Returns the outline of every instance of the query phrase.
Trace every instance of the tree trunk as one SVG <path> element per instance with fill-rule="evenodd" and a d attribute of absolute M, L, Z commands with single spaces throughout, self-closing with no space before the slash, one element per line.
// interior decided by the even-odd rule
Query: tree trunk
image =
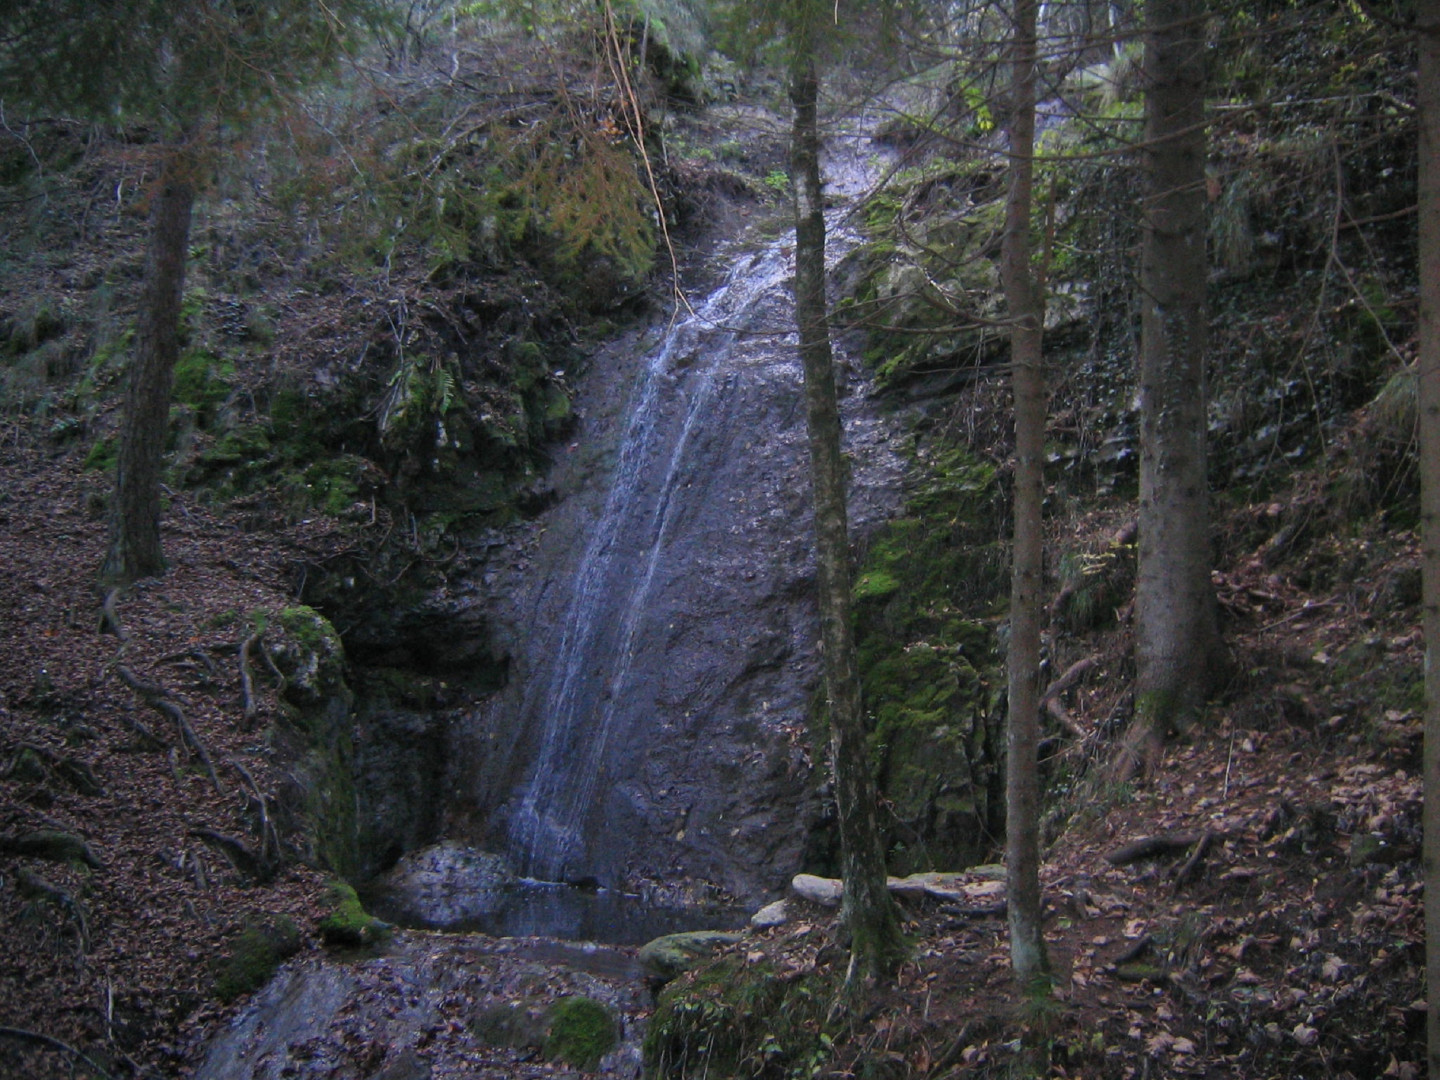
<path fill-rule="evenodd" d="M 1202 0 L 1149 0 L 1146 6 L 1145 76 L 1146 84 L 1145 153 L 1147 184 L 1143 205 L 1141 289 L 1139 560 L 1136 594 L 1136 715 L 1117 764 L 1122 779 L 1157 766 L 1170 731 L 1195 721 L 1203 711 L 1219 652 L 1211 569 L 1206 461 L 1206 406 L 1204 364 L 1207 342 L 1205 223 L 1205 6 Z"/>
<path fill-rule="evenodd" d="M 1048 966 L 1042 929 L 1039 877 L 1039 798 L 1038 763 L 1043 551 L 1043 449 L 1047 399 L 1042 359 L 1043 299 L 1031 268 L 1030 220 L 1033 185 L 1037 0 L 1016 0 L 1013 36 L 1012 114 L 1009 133 L 1010 169 L 1001 270 L 1011 328 L 1011 360 L 1015 431 L 1014 518 L 1010 630 L 1007 656 L 1008 692 L 1006 827 L 1007 900 L 1012 970 L 1023 990 L 1044 987 Z"/>
<path fill-rule="evenodd" d="M 1423 761 L 1423 863 L 1425 886 L 1426 968 L 1429 1007 L 1426 1020 L 1429 1076 L 1440 1077 L 1440 13 L 1433 4 L 1418 5 L 1419 174 L 1418 179 L 1419 337 L 1418 366 L 1420 463 L 1422 514 L 1422 572 L 1426 707 Z"/>
<path fill-rule="evenodd" d="M 178 151 L 169 158 L 150 205 L 150 230 L 135 349 L 128 376 L 118 453 L 116 487 L 111 513 L 110 544 L 101 573 L 102 582 L 121 584 L 163 573 L 165 566 L 160 539 L 160 482 L 162 458 L 168 432 L 173 375 L 180 348 L 180 318 L 195 184 L 187 156 Z"/>
<path fill-rule="evenodd" d="M 825 294 L 825 228 L 820 178 L 817 115 L 818 80 L 812 60 L 798 60 L 790 87 L 794 114 L 792 154 L 796 233 L 795 297 L 800 359 L 803 364 L 817 550 L 822 659 L 829 712 L 832 762 L 839 823 L 843 883 L 842 920 L 850 937 L 853 974 L 889 979 L 906 953 L 895 905 L 887 890 L 885 862 L 876 817 L 874 783 L 867 752 L 860 687 L 850 615 L 851 589 L 845 485 L 846 476 Z"/>

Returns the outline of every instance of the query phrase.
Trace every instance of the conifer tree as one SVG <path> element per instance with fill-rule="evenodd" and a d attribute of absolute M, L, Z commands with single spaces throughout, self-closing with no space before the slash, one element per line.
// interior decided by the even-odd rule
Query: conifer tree
<path fill-rule="evenodd" d="M 825 289 L 825 225 L 819 156 L 817 40 L 833 7 L 801 1 L 786 5 L 784 22 L 790 51 L 790 93 L 794 116 L 791 157 L 796 237 L 796 318 L 805 388 L 814 513 L 824 685 L 829 708 L 830 742 L 840 836 L 843 886 L 842 919 L 850 939 L 852 975 L 891 979 L 907 952 L 894 902 L 888 891 L 885 859 L 876 814 L 876 795 L 865 735 L 865 722 L 851 616 L 851 576 L 845 484 L 846 475 Z"/>
<path fill-rule="evenodd" d="M 164 572 L 159 526 L 161 469 L 174 367 L 180 351 L 180 319 L 192 206 L 210 168 L 216 136 L 245 123 L 298 87 L 333 68 L 347 39 L 377 14 L 371 0 L 333 0 L 325 5 L 304 0 L 131 0 L 125 3 L 97 3 L 92 0 L 12 0 L 0 9 L 0 102 L 70 115 L 138 130 L 149 136 L 156 178 L 150 189 L 150 230 L 135 348 L 129 368 L 108 551 L 100 576 L 116 585 Z"/>

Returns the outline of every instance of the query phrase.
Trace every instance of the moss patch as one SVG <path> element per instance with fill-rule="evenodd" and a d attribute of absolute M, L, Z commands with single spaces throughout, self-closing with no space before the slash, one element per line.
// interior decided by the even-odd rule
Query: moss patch
<path fill-rule="evenodd" d="M 591 998 L 573 995 L 557 1001 L 550 1009 L 547 1017 L 548 1029 L 544 1044 L 544 1054 L 550 1060 L 565 1063 L 583 1070 L 592 1070 L 619 1043 L 615 1017 L 606 1006 Z"/>
<path fill-rule="evenodd" d="M 815 969 L 801 975 L 782 974 L 768 961 L 752 963 L 733 955 L 680 977 L 662 992 L 644 1040 L 644 1076 L 654 1079 L 711 1076 L 783 1077 L 814 1075 L 830 1057 L 834 1031 L 828 1027 L 832 1004 L 841 990 L 839 977 L 830 969 Z"/>
<path fill-rule="evenodd" d="M 337 881 L 330 886 L 327 898 L 331 910 L 316 923 L 324 942 L 329 945 L 354 947 L 375 945 L 387 940 L 392 930 L 391 926 L 366 912 L 353 887 L 346 883 Z"/>
<path fill-rule="evenodd" d="M 242 995 L 253 992 L 269 981 L 282 961 L 299 951 L 301 943 L 298 927 L 287 915 L 250 922 L 233 940 L 227 952 L 215 966 L 214 995 L 223 1002 L 229 1002 Z"/>

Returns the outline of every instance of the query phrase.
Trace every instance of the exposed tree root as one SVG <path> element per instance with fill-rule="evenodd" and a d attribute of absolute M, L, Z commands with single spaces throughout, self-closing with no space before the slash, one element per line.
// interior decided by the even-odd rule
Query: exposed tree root
<path fill-rule="evenodd" d="M 231 862 L 239 872 L 262 884 L 273 881 L 277 868 L 273 861 L 256 852 L 241 839 L 204 827 L 190 828 L 190 835 L 203 840 L 218 848 Z"/>
<path fill-rule="evenodd" d="M 142 679 L 125 665 L 117 663 L 115 668 L 122 681 L 140 696 L 150 706 L 175 722 L 184 740 L 204 766 L 217 792 L 223 795 L 225 791 L 203 742 L 198 737 L 186 718 L 183 711 L 161 686 Z"/>
<path fill-rule="evenodd" d="M 29 898 L 45 900 L 67 911 L 75 921 L 80 937 L 82 954 L 90 951 L 90 936 L 87 917 L 82 905 L 69 893 L 29 870 L 22 867 L 17 873 L 17 887 L 20 894 Z"/>
<path fill-rule="evenodd" d="M 255 696 L 251 671 L 251 651 L 262 641 L 262 636 L 259 632 L 249 635 L 242 643 L 239 652 L 239 671 L 242 691 L 243 717 L 247 729 L 252 726 L 258 714 L 258 708 Z"/>
<path fill-rule="evenodd" d="M 103 1080 L 112 1080 L 111 1074 L 80 1050 L 54 1037 L 26 1029 L 4 1026 L 0 1026 L 0 1037 L 33 1043 L 69 1054 Z"/>

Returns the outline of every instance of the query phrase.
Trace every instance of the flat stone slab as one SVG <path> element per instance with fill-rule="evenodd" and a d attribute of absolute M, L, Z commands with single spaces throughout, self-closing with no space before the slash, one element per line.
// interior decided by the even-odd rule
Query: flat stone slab
<path fill-rule="evenodd" d="M 1005 894 L 1004 867 L 987 865 L 960 872 L 922 872 L 902 878 L 894 877 L 887 878 L 887 886 L 892 893 L 901 897 L 915 899 L 923 897 L 974 904 L 994 904 L 1003 902 Z M 841 880 L 802 874 L 792 879 L 792 890 L 797 896 L 828 907 L 840 906 L 843 891 Z"/>

